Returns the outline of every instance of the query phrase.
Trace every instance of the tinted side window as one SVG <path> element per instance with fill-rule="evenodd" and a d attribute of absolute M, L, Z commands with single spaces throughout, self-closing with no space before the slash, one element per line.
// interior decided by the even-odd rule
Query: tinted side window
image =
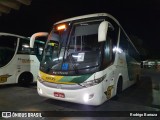
<path fill-rule="evenodd" d="M 135 59 L 139 60 L 139 54 L 136 50 L 133 45 L 128 39 L 122 30 L 121 29 L 120 40 L 120 48 L 129 56 Z"/>
<path fill-rule="evenodd" d="M 8 36 L 0 36 L 0 67 L 2 67 L 9 63 L 13 57 L 14 56 L 17 44 L 17 38 L 16 37 Z"/>
<path fill-rule="evenodd" d="M 121 29 L 120 36 L 120 46 L 119 44 L 120 48 L 121 49 L 126 53 L 128 54 L 128 46 L 129 44 L 128 39 L 122 30 Z"/>
<path fill-rule="evenodd" d="M 29 43 L 30 43 L 29 39 L 20 39 L 18 51 L 19 54 L 30 54 L 30 50 Z"/>
<path fill-rule="evenodd" d="M 42 60 L 42 55 L 45 43 L 41 41 L 36 41 L 34 45 L 34 48 L 32 50 L 32 54 L 36 55 L 39 60 Z"/>

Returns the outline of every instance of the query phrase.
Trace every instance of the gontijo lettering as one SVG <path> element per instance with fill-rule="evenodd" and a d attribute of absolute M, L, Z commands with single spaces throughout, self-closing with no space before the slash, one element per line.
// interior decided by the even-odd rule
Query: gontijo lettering
<path fill-rule="evenodd" d="M 21 61 L 23 63 L 33 63 L 34 61 L 35 60 L 26 59 L 18 58 L 18 61 Z"/>

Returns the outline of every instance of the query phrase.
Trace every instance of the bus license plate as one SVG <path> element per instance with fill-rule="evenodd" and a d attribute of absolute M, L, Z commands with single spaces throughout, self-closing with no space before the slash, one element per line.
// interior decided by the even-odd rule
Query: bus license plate
<path fill-rule="evenodd" d="M 65 94 L 64 93 L 54 92 L 54 96 L 56 97 L 65 98 Z"/>

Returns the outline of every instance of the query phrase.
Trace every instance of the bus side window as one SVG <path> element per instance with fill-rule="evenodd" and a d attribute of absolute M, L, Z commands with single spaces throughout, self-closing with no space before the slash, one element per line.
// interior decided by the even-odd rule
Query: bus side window
<path fill-rule="evenodd" d="M 29 40 L 24 39 L 20 39 L 18 51 L 19 54 L 30 54 Z"/>
<path fill-rule="evenodd" d="M 7 47 L 1 47 L 0 50 L 0 67 L 2 67 L 6 65 L 12 58 L 14 54 L 13 50 L 11 48 Z"/>
<path fill-rule="evenodd" d="M 128 45 L 128 39 L 122 30 L 121 29 L 120 36 L 120 43 L 119 47 L 128 55 L 128 49 L 129 45 L 128 47 L 129 43 Z"/>
<path fill-rule="evenodd" d="M 0 41 L 2 41 L 0 45 L 0 67 L 2 67 L 6 65 L 10 62 L 13 57 L 15 53 L 15 49 L 17 44 L 17 38 L 16 37 L 8 36 L 0 36 Z"/>
<path fill-rule="evenodd" d="M 31 53 L 32 55 L 36 55 L 39 60 L 42 60 L 42 56 L 44 44 L 36 42 L 34 44 L 34 48 L 31 49 Z"/>

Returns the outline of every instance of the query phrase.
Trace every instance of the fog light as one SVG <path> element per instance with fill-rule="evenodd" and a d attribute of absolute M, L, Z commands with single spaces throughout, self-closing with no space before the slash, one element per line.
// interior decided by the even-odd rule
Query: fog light
<path fill-rule="evenodd" d="M 83 98 L 84 101 L 87 102 L 92 98 L 93 98 L 94 94 L 90 94 L 86 93 Z"/>
<path fill-rule="evenodd" d="M 41 94 L 43 94 L 42 89 L 38 88 L 38 92 Z"/>

